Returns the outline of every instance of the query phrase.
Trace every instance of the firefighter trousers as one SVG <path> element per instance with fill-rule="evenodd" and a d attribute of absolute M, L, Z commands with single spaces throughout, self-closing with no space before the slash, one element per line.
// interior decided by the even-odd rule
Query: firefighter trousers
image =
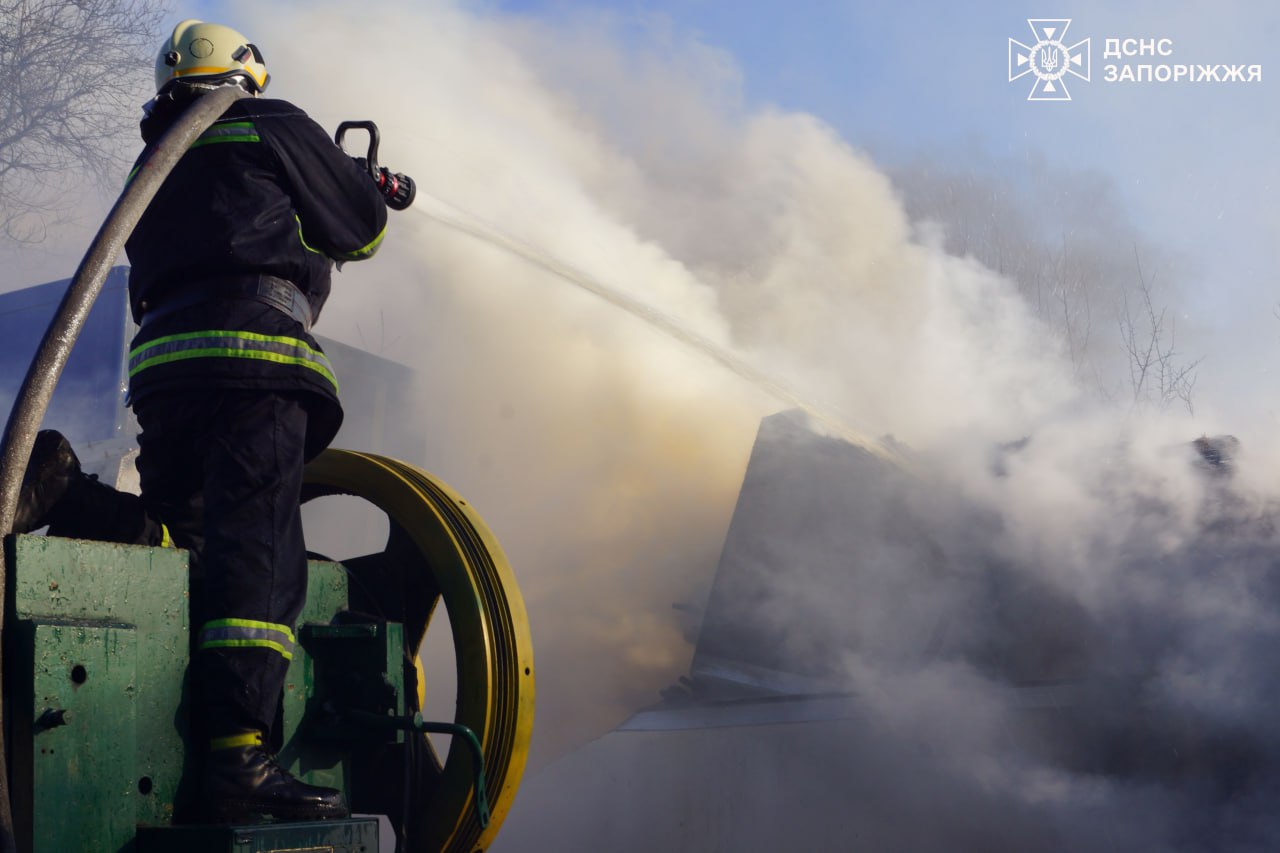
<path fill-rule="evenodd" d="M 209 390 L 197 392 L 157 393 L 134 404 L 140 426 L 138 468 L 146 512 L 166 525 L 175 544 L 192 550 L 192 625 L 194 640 L 191 701 L 193 734 L 217 741 L 246 732 L 261 732 L 267 744 L 279 746 L 273 735 L 282 688 L 294 645 L 293 626 L 305 602 L 307 569 L 300 506 L 307 426 L 307 393 L 246 390 Z"/>

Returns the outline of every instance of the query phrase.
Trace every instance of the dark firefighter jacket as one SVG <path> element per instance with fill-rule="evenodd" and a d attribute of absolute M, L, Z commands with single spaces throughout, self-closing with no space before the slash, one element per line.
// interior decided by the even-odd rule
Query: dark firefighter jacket
<path fill-rule="evenodd" d="M 335 145 L 324 130 L 295 105 L 279 100 L 244 98 L 237 101 L 191 146 L 160 189 L 125 245 L 131 265 L 129 288 L 134 319 L 144 324 L 132 342 L 129 365 L 129 396 L 136 405 L 157 392 L 200 389 L 261 389 L 314 392 L 329 400 L 326 436 L 308 436 L 324 445 L 341 424 L 337 379 L 321 349 L 302 324 L 287 313 L 243 296 L 218 297 L 222 290 L 265 274 L 290 281 L 305 295 L 315 319 L 329 296 L 333 263 L 369 258 L 378 248 L 386 226 L 386 206 L 369 175 Z M 146 148 L 134 168 L 144 170 L 151 147 L 188 104 L 161 97 L 140 124 Z M 183 306 L 166 312 L 165 303 Z"/>

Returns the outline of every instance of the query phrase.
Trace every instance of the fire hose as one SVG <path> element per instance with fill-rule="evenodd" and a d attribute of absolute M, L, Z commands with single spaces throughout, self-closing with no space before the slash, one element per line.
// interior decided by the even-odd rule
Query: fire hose
<path fill-rule="evenodd" d="M 6 535 L 12 531 L 23 478 L 36 435 L 73 346 L 121 248 L 172 169 L 194 141 L 236 100 L 248 94 L 238 86 L 223 86 L 195 100 L 158 141 L 150 155 L 125 188 L 90 245 L 48 327 L 23 382 L 8 419 L 0 449 L 0 534 Z M 0 771 L 0 816 L 0 853 L 17 853 L 7 772 L 8 752 L 3 736 L 3 693 L 0 687 Z M 0 588 L 6 588 L 7 565 L 0 549 Z M 0 637 L 3 633 L 5 608 L 0 608 Z"/>

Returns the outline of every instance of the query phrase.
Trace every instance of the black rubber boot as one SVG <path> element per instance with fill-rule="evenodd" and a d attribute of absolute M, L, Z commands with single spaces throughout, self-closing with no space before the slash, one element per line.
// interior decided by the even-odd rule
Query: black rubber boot
<path fill-rule="evenodd" d="M 95 475 L 78 473 L 70 479 L 60 499 L 47 514 L 45 521 L 49 526 L 48 535 L 128 544 L 159 545 L 163 540 L 163 530 L 160 523 L 150 518 L 140 497 L 117 489 L 99 481 Z"/>
<path fill-rule="evenodd" d="M 260 745 L 212 750 L 206 757 L 203 809 L 211 822 L 236 824 L 251 823 L 270 817 L 280 820 L 314 820 L 344 818 L 349 814 L 340 791 L 332 788 L 308 785 L 297 780 L 275 762 Z"/>
<path fill-rule="evenodd" d="M 71 483 L 83 477 L 79 461 L 66 438 L 59 431 L 43 430 L 36 437 L 28 466 L 25 473 L 15 516 L 13 532 L 26 533 L 48 525 L 56 507 L 64 498 Z"/>

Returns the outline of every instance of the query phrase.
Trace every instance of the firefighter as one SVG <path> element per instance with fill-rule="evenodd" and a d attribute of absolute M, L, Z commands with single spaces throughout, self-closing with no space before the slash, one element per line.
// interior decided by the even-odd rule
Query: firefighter
<path fill-rule="evenodd" d="M 326 301 L 335 263 L 368 259 L 380 246 L 387 220 L 386 200 L 362 165 L 345 154 L 301 109 L 285 101 L 260 98 L 270 79 L 260 49 L 229 27 L 186 19 L 162 46 L 156 62 L 157 95 L 147 106 L 140 132 L 146 145 L 133 170 L 146 169 L 151 146 L 194 99 L 220 86 L 241 86 L 252 96 L 237 100 L 191 147 L 170 174 L 128 240 L 130 306 L 140 327 L 129 353 L 129 398 L 139 423 L 141 500 L 115 492 L 83 475 L 67 441 L 55 432 L 40 433 L 19 506 L 19 530 L 51 522 L 51 531 L 146 544 L 174 543 L 193 552 L 193 730 L 207 738 L 201 801 L 204 819 L 235 823 L 262 814 L 285 820 L 341 817 L 348 813 L 338 790 L 303 784 L 275 763 L 279 702 L 306 586 L 306 556 L 299 512 L 303 465 L 327 446 L 343 420 L 335 373 L 310 331 Z M 75 525 L 97 523 L 90 534 Z"/>

